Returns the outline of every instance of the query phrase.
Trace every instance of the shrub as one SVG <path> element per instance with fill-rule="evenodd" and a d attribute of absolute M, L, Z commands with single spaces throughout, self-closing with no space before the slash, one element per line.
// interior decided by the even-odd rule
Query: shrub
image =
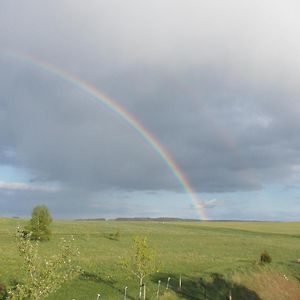
<path fill-rule="evenodd" d="M 271 263 L 272 259 L 269 253 L 265 250 L 265 251 L 262 252 L 260 256 L 260 263 L 264 264 L 267 263 Z"/>
<path fill-rule="evenodd" d="M 115 233 L 110 233 L 109 235 L 109 239 L 119 241 L 121 236 L 121 232 L 119 228 Z"/>
<path fill-rule="evenodd" d="M 9 297 L 8 296 L 7 290 L 5 284 L 1 283 L 0 284 L 0 300 L 5 300 Z"/>
<path fill-rule="evenodd" d="M 119 240 L 121 236 L 121 232 L 119 228 L 115 233 L 114 236 L 115 240 Z"/>
<path fill-rule="evenodd" d="M 46 206 L 42 205 L 43 206 L 37 206 L 33 208 L 31 221 L 30 219 L 29 224 L 26 228 L 26 231 L 23 230 L 25 238 L 29 231 L 30 233 L 31 231 L 31 239 L 34 240 L 45 241 L 50 239 L 51 233 L 49 226 L 52 222 L 52 218 L 48 209 Z"/>
<path fill-rule="evenodd" d="M 8 291 L 9 295 L 9 300 L 23 300 L 27 299 L 38 300 L 44 299 L 49 295 L 61 287 L 63 283 L 73 278 L 78 275 L 80 271 L 79 267 L 73 264 L 73 257 L 79 255 L 79 251 L 75 248 L 72 247 L 71 243 L 63 239 L 61 241 L 58 247 L 58 252 L 56 255 L 46 258 L 41 256 L 38 250 L 39 242 L 31 242 L 31 233 L 24 236 L 22 228 L 18 228 L 16 235 L 17 243 L 20 256 L 22 256 L 24 261 L 23 268 L 25 272 L 25 276 L 22 282 L 20 282 L 15 285 Z"/>

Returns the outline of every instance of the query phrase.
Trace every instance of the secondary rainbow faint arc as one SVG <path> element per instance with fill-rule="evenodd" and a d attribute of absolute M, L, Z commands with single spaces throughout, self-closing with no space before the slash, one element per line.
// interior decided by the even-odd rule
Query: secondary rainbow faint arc
<path fill-rule="evenodd" d="M 0 50 L 4 54 L 8 56 L 24 62 L 29 63 L 54 75 L 70 83 L 86 93 L 89 94 L 120 116 L 143 137 L 146 142 L 150 144 L 152 148 L 156 151 L 172 172 L 191 199 L 194 206 L 199 215 L 200 219 L 207 220 L 208 218 L 206 214 L 201 200 L 197 196 L 191 185 L 186 177 L 184 173 L 176 163 L 169 152 L 165 149 L 154 135 L 147 129 L 144 126 L 138 119 L 118 103 L 114 100 L 106 95 L 91 84 L 60 68 L 38 58 L 26 54 L 8 50 Z"/>

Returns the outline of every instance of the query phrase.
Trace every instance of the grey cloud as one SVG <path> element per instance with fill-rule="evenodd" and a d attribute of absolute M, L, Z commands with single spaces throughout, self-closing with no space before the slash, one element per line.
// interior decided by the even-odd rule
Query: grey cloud
<path fill-rule="evenodd" d="M 124 88 L 119 91 L 117 98 L 122 94 L 137 101 L 131 106 L 134 112 L 159 138 L 171 151 L 179 165 L 185 170 L 192 183 L 199 191 L 212 192 L 247 190 L 262 188 L 264 184 L 274 182 L 287 181 L 294 176 L 292 168 L 299 163 L 298 130 L 299 130 L 298 105 L 281 86 L 266 87 L 253 87 L 245 82 L 240 86 L 233 88 L 227 78 L 223 79 L 217 74 L 217 70 L 208 72 L 200 68 L 196 71 L 192 70 L 178 75 L 181 81 L 163 75 L 160 70 L 155 78 L 152 70 L 145 69 L 147 85 L 151 77 L 152 89 L 148 91 L 139 92 L 139 88 L 132 91 L 131 98 L 129 88 Z M 141 75 L 137 82 L 142 82 Z M 188 87 L 182 83 L 189 83 Z M 189 81 L 192 76 L 194 81 Z M 148 75 L 147 71 L 153 74 Z M 137 77 L 132 74 L 132 78 Z"/>
<path fill-rule="evenodd" d="M 0 4 L 0 37 L 4 47 L 27 53 L 61 67 L 90 82 L 116 100 L 140 120 L 168 150 L 198 192 L 232 192 L 258 190 L 269 184 L 299 185 L 299 103 L 299 22 L 297 1 L 195 1 L 183 1 L 175 0 L 143 2 L 135 0 L 125 2 L 113 0 L 108 2 L 90 1 L 87 6 L 76 0 L 44 3 L 32 0 L 25 3 L 4 2 Z M 183 190 L 171 171 L 152 148 L 122 119 L 92 100 L 90 96 L 60 79 L 29 64 L 12 60 L 0 54 L 0 163 L 26 168 L 35 182 L 58 182 L 70 190 L 78 188 L 87 193 L 108 190 L 156 192 L 164 190 L 177 192 Z"/>
<path fill-rule="evenodd" d="M 34 0 L 24 3 L 2 2 L 1 13 L 3 42 L 8 46 L 39 54 L 48 59 L 55 60 L 79 72 L 87 68 L 95 70 L 95 63 L 99 72 L 107 63 L 113 71 L 117 66 L 123 69 L 132 64 L 165 65 L 181 69 L 196 65 L 199 66 L 207 64 L 216 66 L 220 69 L 228 68 L 239 75 L 251 78 L 254 82 L 287 79 L 291 79 L 294 72 L 299 72 L 294 63 L 298 56 L 300 45 L 298 39 L 299 31 L 297 11 L 300 3 L 293 1 L 242 1 L 234 0 L 223 2 L 217 0 L 207 2 L 194 0 L 189 2 L 169 0 L 162 2 L 157 0 L 146 3 L 134 0 L 127 3 L 116 0 L 108 2 L 94 0 L 83 6 L 81 1 L 65 1 L 42 3 Z M 77 62 L 79 56 L 82 63 Z"/>
<path fill-rule="evenodd" d="M 89 96 L 76 93 L 78 88 L 62 83 L 58 80 L 51 81 L 51 76 L 41 82 L 36 77 L 39 73 L 29 77 L 31 73 L 29 69 L 26 73 L 30 80 L 23 79 L 16 92 L 12 83 L 11 89 L 6 88 L 10 100 L 2 100 L 6 107 L 1 128 L 5 128 L 10 134 L 6 145 L 15 149 L 18 163 L 29 169 L 37 180 L 60 181 L 71 186 L 81 186 L 87 189 L 100 189 L 113 187 L 119 189 L 162 189 L 166 186 L 178 187 L 176 180 L 165 164 L 153 149 L 146 144 L 145 140 L 122 119 L 103 107 L 102 103 L 92 102 Z"/>
<path fill-rule="evenodd" d="M 117 90 L 120 77 L 102 79 L 103 83 L 110 82 L 106 89 L 115 99 L 122 99 L 124 106 L 128 103 L 128 110 L 135 115 L 157 136 L 159 140 L 171 153 L 179 165 L 187 175 L 194 187 L 200 192 L 219 192 L 260 189 L 264 184 L 288 180 L 294 177 L 293 167 L 299 164 L 297 129 L 300 125 L 297 119 L 297 109 L 292 101 L 286 100 L 287 95 L 277 87 L 278 93 L 273 92 L 271 97 L 268 90 L 261 88 L 253 90 L 246 86 L 233 89 L 227 81 L 212 73 L 205 78 L 207 68 L 180 74 L 181 83 L 188 82 L 188 87 L 178 85 L 178 79 L 168 76 L 161 70 L 144 68 L 144 73 L 138 68 L 131 68 Z M 19 162 L 42 178 L 61 181 L 71 186 L 81 185 L 87 189 L 103 189 L 107 188 L 148 190 L 153 189 L 180 189 L 179 184 L 154 150 L 147 146 L 140 136 L 121 119 L 105 109 L 101 104 L 94 103 L 88 95 L 84 95 L 75 88 L 47 74 L 40 78 L 40 71 L 29 69 L 23 66 L 28 79 L 21 78 L 18 90 L 14 92 L 14 83 L 11 88 L 5 87 L 10 100 L 2 100 L 6 109 L 2 111 L 4 134 L 8 132 L 12 144 L 5 145 L 17 149 Z M 284 107 L 275 103 L 285 103 Z M 133 89 L 134 82 L 138 88 Z M 15 66 L 17 72 L 19 67 Z"/>

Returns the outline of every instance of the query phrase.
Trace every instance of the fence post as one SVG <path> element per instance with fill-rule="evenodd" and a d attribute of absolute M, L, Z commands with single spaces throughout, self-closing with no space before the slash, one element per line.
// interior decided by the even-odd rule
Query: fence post
<path fill-rule="evenodd" d="M 179 290 L 181 290 L 182 284 L 182 278 L 180 273 L 179 282 Z"/>
<path fill-rule="evenodd" d="M 168 277 L 166 289 L 166 292 L 169 288 L 169 283 L 171 278 L 169 277 Z"/>
<path fill-rule="evenodd" d="M 161 280 L 158 281 L 157 295 L 157 299 L 159 299 L 159 293 Z"/>
<path fill-rule="evenodd" d="M 127 298 L 127 285 L 124 290 L 124 300 L 128 299 Z"/>

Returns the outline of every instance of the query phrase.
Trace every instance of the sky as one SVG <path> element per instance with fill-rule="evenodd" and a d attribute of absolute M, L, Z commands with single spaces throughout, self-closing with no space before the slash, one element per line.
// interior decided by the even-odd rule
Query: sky
<path fill-rule="evenodd" d="M 0 0 L 0 216 L 28 217 L 35 205 L 46 204 L 55 218 L 171 217 L 219 219 L 300 221 L 300 83 L 300 5 L 299 1 L 255 0 L 204 1 L 200 0 L 154 0 L 150 1 L 92 0 L 86 2 L 77 0 L 25 1 Z M 192 194 L 151 142 L 124 118 L 75 82 L 71 82 L 61 75 L 67 73 L 93 87 L 112 100 L 149 132 L 164 152 L 170 155 L 182 176 L 192 188 Z M 60 70 L 60 75 L 50 70 Z"/>

